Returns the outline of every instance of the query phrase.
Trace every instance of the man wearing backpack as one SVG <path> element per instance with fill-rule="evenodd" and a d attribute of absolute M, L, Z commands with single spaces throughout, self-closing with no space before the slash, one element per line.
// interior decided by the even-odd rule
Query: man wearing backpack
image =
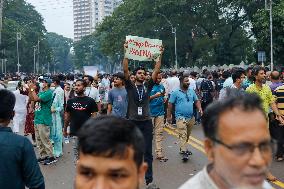
<path fill-rule="evenodd" d="M 204 81 L 203 79 L 200 85 L 200 96 L 202 109 L 205 110 L 205 109 L 208 105 L 209 104 L 212 102 L 213 102 L 213 97 L 214 87 L 212 83 L 209 79 L 210 78 L 210 74 L 208 73 L 207 72 Z"/>

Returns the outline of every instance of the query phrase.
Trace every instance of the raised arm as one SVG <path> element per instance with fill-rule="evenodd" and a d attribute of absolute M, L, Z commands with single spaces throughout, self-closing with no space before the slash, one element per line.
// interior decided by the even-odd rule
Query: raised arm
<path fill-rule="evenodd" d="M 162 56 L 164 51 L 164 47 L 162 47 L 160 51 L 161 51 L 161 53 L 157 61 L 156 62 L 153 73 L 152 72 L 152 77 L 153 81 L 156 81 L 157 77 L 157 75 L 158 75 L 160 71 L 161 65 Z"/>
<path fill-rule="evenodd" d="M 126 80 L 129 80 L 130 73 L 129 72 L 129 67 L 128 69 L 129 62 L 128 58 L 125 58 L 124 56 L 123 63 L 123 67 L 124 75 Z M 126 42 L 124 45 L 124 53 L 126 53 L 127 48 L 128 50 L 128 45 Z"/>

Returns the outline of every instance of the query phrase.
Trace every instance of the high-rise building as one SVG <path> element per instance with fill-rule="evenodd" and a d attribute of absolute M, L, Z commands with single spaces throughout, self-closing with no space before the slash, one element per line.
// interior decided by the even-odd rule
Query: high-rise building
<path fill-rule="evenodd" d="M 90 34 L 95 31 L 97 25 L 101 23 L 106 16 L 110 16 L 113 12 L 115 8 L 119 6 L 122 2 L 122 0 L 73 0 L 73 4 L 74 26 L 74 41 L 79 41 L 82 37 Z"/>

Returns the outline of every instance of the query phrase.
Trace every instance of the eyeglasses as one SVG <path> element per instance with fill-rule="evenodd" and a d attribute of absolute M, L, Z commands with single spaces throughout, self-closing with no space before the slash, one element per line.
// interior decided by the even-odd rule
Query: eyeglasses
<path fill-rule="evenodd" d="M 261 143 L 257 145 L 249 143 L 243 143 L 235 145 L 228 145 L 221 141 L 215 138 L 211 138 L 211 140 L 227 148 L 237 155 L 240 156 L 244 156 L 251 157 L 256 147 L 257 148 L 258 148 L 261 154 L 264 155 L 271 154 L 272 152 L 272 143 L 269 141 L 261 142 Z"/>

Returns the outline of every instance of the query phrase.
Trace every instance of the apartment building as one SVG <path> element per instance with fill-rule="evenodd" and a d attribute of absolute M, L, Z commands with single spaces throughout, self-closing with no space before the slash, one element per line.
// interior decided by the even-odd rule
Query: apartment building
<path fill-rule="evenodd" d="M 73 4 L 74 26 L 74 41 L 78 41 L 83 37 L 90 34 L 95 31 L 97 25 L 101 23 L 106 16 L 110 16 L 113 12 L 115 8 L 119 6 L 123 1 L 121 0 L 73 0 Z"/>

